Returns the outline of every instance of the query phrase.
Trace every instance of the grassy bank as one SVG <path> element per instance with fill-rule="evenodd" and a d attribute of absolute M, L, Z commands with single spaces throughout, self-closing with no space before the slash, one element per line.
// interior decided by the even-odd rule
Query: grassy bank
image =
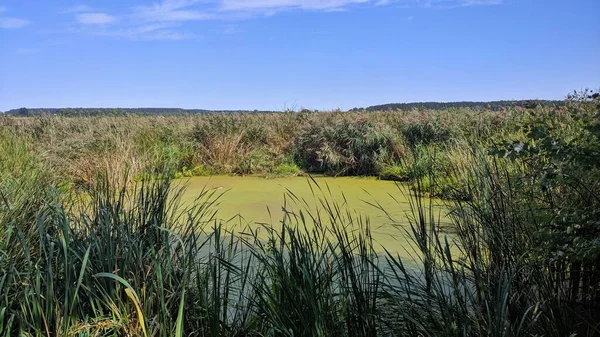
<path fill-rule="evenodd" d="M 600 313 L 600 128 L 597 101 L 587 95 L 555 109 L 543 108 L 500 112 L 466 111 L 391 113 L 249 115 L 186 117 L 182 119 L 126 117 L 3 119 L 0 134 L 0 335 L 65 336 L 595 336 L 600 335 L 597 319 Z M 368 219 L 356 217 L 345 206 L 320 198 L 317 206 L 287 213 L 275 227 L 253 225 L 237 235 L 225 232 L 215 215 L 219 197 L 216 191 L 203 191 L 193 205 L 182 207 L 169 178 L 181 173 L 184 167 L 200 166 L 204 169 L 232 173 L 269 173 L 281 163 L 296 165 L 304 171 L 334 174 L 381 174 L 385 172 L 414 182 L 414 191 L 433 194 L 448 193 L 454 237 L 444 236 L 431 205 L 410 190 L 413 210 L 407 234 L 416 247 L 410 260 L 391 253 L 376 253 Z M 238 170 L 239 165 L 265 150 L 273 161 L 264 171 Z M 291 190 L 287 199 L 302 206 Z M 146 179 L 134 179 L 144 172 Z M 262 159 L 251 163 L 271 163 Z"/>

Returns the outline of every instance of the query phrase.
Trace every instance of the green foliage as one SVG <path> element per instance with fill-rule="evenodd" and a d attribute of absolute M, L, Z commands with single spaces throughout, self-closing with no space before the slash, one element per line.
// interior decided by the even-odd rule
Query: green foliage
<path fill-rule="evenodd" d="M 26 210 L 31 206 L 30 212 L 44 202 L 51 190 L 53 185 L 54 178 L 42 156 L 36 152 L 26 139 L 2 129 L 0 129 L 0 211 L 6 208 L 14 207 Z"/>
<path fill-rule="evenodd" d="M 406 103 L 395 103 L 371 106 L 362 109 L 356 108 L 351 110 L 360 111 L 364 110 L 369 111 L 380 111 L 391 110 L 395 111 L 402 110 L 417 110 L 421 109 L 442 110 L 452 108 L 488 109 L 493 110 L 499 110 L 511 107 L 523 107 L 530 108 L 538 106 L 560 106 L 565 103 L 562 101 L 540 100 L 521 100 L 517 101 L 503 101 L 473 102 L 468 101 L 460 102 L 428 102 Z"/>
<path fill-rule="evenodd" d="M 184 166 L 181 171 L 179 171 L 175 172 L 174 177 L 176 179 L 193 177 L 194 176 L 208 176 L 212 175 L 212 171 L 208 168 L 206 168 L 201 165 L 198 165 L 193 168 L 188 168 Z"/>
<path fill-rule="evenodd" d="M 196 114 L 200 115 L 204 114 L 225 113 L 247 113 L 262 114 L 287 112 L 285 111 L 233 110 L 216 110 L 194 109 L 166 108 L 33 108 L 29 109 L 23 108 L 9 110 L 4 113 L 11 115 L 20 116 L 61 115 L 62 116 L 110 116 L 131 115 L 150 116 L 157 115 L 162 116 L 169 115 L 182 116 Z M 408 103 L 398 103 L 379 105 L 362 108 L 354 108 L 349 111 L 376 111 L 399 110 L 412 110 L 417 109 L 440 110 L 452 108 L 488 109 L 497 110 L 509 107 L 533 107 L 541 105 L 546 106 L 559 106 L 565 103 L 561 101 L 537 100 L 522 100 L 518 101 L 501 101 L 479 102 L 430 102 Z M 316 110 L 312 111 L 307 109 L 303 109 L 299 112 L 306 113 L 319 112 Z"/>
<path fill-rule="evenodd" d="M 245 174 L 260 173 L 264 173 L 270 170 L 274 165 L 273 163 L 274 159 L 271 154 L 264 150 L 257 150 L 246 154 L 240 161 L 237 166 L 233 169 L 233 173 L 245 175 Z"/>
<path fill-rule="evenodd" d="M 212 171 L 209 169 L 200 165 L 198 165 L 191 169 L 191 175 L 194 176 L 208 176 L 212 175 Z"/>
<path fill-rule="evenodd" d="M 551 119 L 543 118 L 533 118 L 530 123 L 522 127 L 525 137 L 519 140 L 506 140 L 495 145 L 489 153 L 504 158 L 518 165 L 522 165 L 523 169 L 512 176 L 521 183 L 513 188 L 519 196 L 530 194 L 540 195 L 535 199 L 528 198 L 528 207 L 535 209 L 538 223 L 531 235 L 537 238 L 536 245 L 529 253 L 534 258 L 544 258 L 554 280 L 566 280 L 563 300 L 580 302 L 585 305 L 598 299 L 597 294 L 589 295 L 589 291 L 598 287 L 598 278 L 596 272 L 600 266 L 600 246 L 597 241 L 600 233 L 600 152 L 599 111 L 598 95 L 585 92 L 571 97 L 568 113 Z M 569 326 L 571 322 L 560 322 Z"/>
<path fill-rule="evenodd" d="M 511 336 L 598 336 L 600 331 L 596 322 L 600 305 L 600 211 L 600 109 L 597 93 L 583 92 L 556 107 L 538 106 L 499 113 L 480 111 L 447 121 L 450 111 L 413 116 L 396 113 L 370 114 L 308 113 L 276 115 L 212 115 L 196 119 L 134 119 L 138 125 L 127 119 L 0 118 L 0 336 Z M 334 174 L 374 174 L 411 179 L 411 212 L 409 229 L 385 210 L 393 227 L 404 228 L 412 243 L 405 248 L 414 253 L 412 259 L 377 251 L 368 220 L 356 215 L 344 204 L 331 203 L 326 186 L 311 185 L 315 200 L 301 200 L 289 191 L 283 208 L 285 215 L 275 226 L 251 224 L 234 234 L 225 232 L 217 215 L 219 196 L 215 191 L 203 191 L 191 205 L 180 201 L 182 190 L 172 185 L 172 177 L 212 173 L 296 172 L 299 168 Z M 440 224 L 431 199 L 420 198 L 424 194 L 447 197 L 451 224 Z M 55 187 L 64 176 L 83 180 L 85 188 L 69 190 Z M 135 184 L 121 172 L 131 172 Z"/>
<path fill-rule="evenodd" d="M 128 115 L 151 116 L 157 115 L 162 116 L 168 115 L 181 116 L 196 114 L 231 113 L 272 113 L 276 111 L 240 110 L 216 110 L 194 109 L 168 108 L 32 108 L 30 109 L 24 108 L 9 110 L 5 112 L 10 115 L 23 116 L 35 116 L 54 115 L 76 117 L 101 116 L 124 116 Z"/>
<path fill-rule="evenodd" d="M 518 115 L 516 111 L 497 112 L 488 110 L 427 110 L 404 112 L 309 112 L 204 114 L 172 116 L 119 116 L 67 117 L 49 114 L 28 118 L 0 116 L 0 127 L 26 136 L 31 146 L 43 151 L 58 177 L 81 188 L 88 188 L 95 178 L 108 167 L 117 172 L 127 169 L 132 172 L 132 177 L 142 177 L 149 172 L 153 174 L 167 166 L 181 177 L 189 176 L 191 168 L 200 166 L 215 174 L 243 174 L 278 175 L 272 171 L 285 160 L 304 171 L 337 175 L 378 175 L 382 168 L 410 158 L 417 143 L 445 146 L 460 139 L 477 142 L 505 131 L 512 120 Z M 405 141 L 405 133 L 415 146 L 411 143 Z"/>
<path fill-rule="evenodd" d="M 452 137 L 451 133 L 447 130 L 443 129 L 438 126 L 435 126 L 430 123 L 421 123 L 417 124 L 411 124 L 406 126 L 402 132 L 408 144 L 412 147 L 419 145 L 428 145 L 436 143 L 441 143 L 448 142 Z"/>
<path fill-rule="evenodd" d="M 379 178 L 383 180 L 402 181 L 406 181 L 410 179 L 410 175 L 407 168 L 405 166 L 395 165 L 387 165 L 382 167 L 379 174 Z"/>
<path fill-rule="evenodd" d="M 129 185 L 130 179 L 106 172 L 74 199 L 55 191 L 45 158 L 32 149 L 30 140 L 2 130 L 0 173 L 4 198 L 0 205 L 0 335 L 211 336 L 596 336 L 600 333 L 595 322 L 600 298 L 598 239 L 599 214 L 598 119 L 589 102 L 574 101 L 568 110 L 545 116 L 533 116 L 522 132 L 507 133 L 521 138 L 499 142 L 490 155 L 480 150 L 486 143 L 468 148 L 463 143 L 415 145 L 401 167 L 372 155 L 390 141 L 370 133 L 384 133 L 385 126 L 336 123 L 333 132 L 339 152 L 359 158 L 361 153 L 369 154 L 358 167 L 376 167 L 379 174 L 407 175 L 414 182 L 407 234 L 413 242 L 406 249 L 415 253 L 412 259 L 377 251 L 368 220 L 353 214 L 346 204 L 331 203 L 326 186 L 311 185 L 315 200 L 301 200 L 290 191 L 286 196 L 285 215 L 275 226 L 251 224 L 235 234 L 225 232 L 216 216 L 219 198 L 215 191 L 204 191 L 190 205 L 180 203 L 181 190 L 170 184 L 173 173 L 194 174 L 194 170 L 164 164 L 179 156 L 166 145 L 157 157 L 163 168 L 146 169 L 138 184 Z M 452 224 L 440 224 L 431 200 L 419 197 L 422 191 L 446 190 L 465 194 L 448 202 Z M 240 142 L 253 145 L 251 153 L 269 154 L 259 135 Z M 294 166 L 288 159 L 269 159 L 287 171 Z M 402 229 L 402 223 L 390 216 L 391 224 Z M 162 143 L 147 137 L 148 144 Z"/>
<path fill-rule="evenodd" d="M 271 171 L 273 175 L 278 176 L 294 176 L 300 174 L 301 172 L 300 168 L 295 164 L 291 163 L 283 163 L 274 167 Z"/>
<path fill-rule="evenodd" d="M 403 151 L 402 143 L 390 128 L 383 125 L 378 125 L 366 120 L 353 121 L 345 119 L 335 124 L 312 123 L 303 133 L 299 135 L 295 142 L 295 160 L 302 168 L 308 172 L 324 173 L 336 175 L 377 175 L 381 166 L 398 161 Z"/>

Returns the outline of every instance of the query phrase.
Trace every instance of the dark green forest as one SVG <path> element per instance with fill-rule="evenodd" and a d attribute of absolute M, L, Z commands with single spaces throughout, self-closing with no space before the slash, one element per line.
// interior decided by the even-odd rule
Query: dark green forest
<path fill-rule="evenodd" d="M 251 110 L 219 110 L 197 109 L 167 108 L 29 108 L 21 107 L 23 108 L 13 109 L 3 112 L 8 115 L 19 116 L 29 116 L 50 115 L 73 116 L 122 115 L 176 115 L 193 114 L 216 113 L 269 113 L 281 111 Z M 440 110 L 451 108 L 461 108 L 482 109 L 498 111 L 504 108 L 510 107 L 533 108 L 537 106 L 556 107 L 564 105 L 564 101 L 554 100 L 516 100 L 514 101 L 500 101 L 478 102 L 467 101 L 453 102 L 425 102 L 403 103 L 392 103 L 351 109 L 347 111 L 382 111 L 397 110 L 402 111 L 416 109 Z M 312 110 L 306 109 L 301 109 L 302 112 L 312 112 Z"/>
<path fill-rule="evenodd" d="M 9 110 L 3 113 L 9 115 L 24 117 L 29 116 L 52 115 L 71 116 L 100 116 L 104 115 L 108 116 L 113 115 L 177 115 L 192 114 L 215 113 L 246 113 L 250 112 L 265 113 L 274 111 L 244 110 L 216 110 L 194 109 L 168 108 L 26 108 L 22 108 Z"/>
<path fill-rule="evenodd" d="M 350 111 L 377 111 L 400 110 L 424 109 L 433 110 L 439 110 L 453 108 L 463 108 L 482 109 L 498 111 L 504 108 L 510 107 L 533 108 L 537 106 L 545 106 L 549 107 L 556 106 L 560 106 L 564 105 L 564 101 L 554 100 L 501 100 L 499 101 L 492 101 L 482 102 L 470 101 L 448 102 L 425 102 L 403 103 L 393 103 L 371 106 L 364 108 L 355 108 Z"/>

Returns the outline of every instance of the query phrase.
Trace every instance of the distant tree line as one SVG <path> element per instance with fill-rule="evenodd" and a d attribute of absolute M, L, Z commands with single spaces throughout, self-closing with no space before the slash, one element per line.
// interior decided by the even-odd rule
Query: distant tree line
<path fill-rule="evenodd" d="M 218 113 L 247 113 L 251 112 L 256 113 L 266 113 L 274 111 L 248 110 L 216 110 L 194 109 L 168 108 L 20 108 L 11 110 L 4 112 L 9 115 L 20 116 L 58 115 L 65 116 L 92 116 L 101 115 L 105 116 L 116 115 L 174 115 L 195 114 Z"/>
<path fill-rule="evenodd" d="M 14 109 L 4 112 L 9 115 L 20 116 L 28 116 L 51 115 L 74 116 L 117 115 L 174 115 L 195 114 L 218 113 L 271 113 L 280 111 L 252 110 L 217 110 L 195 109 L 167 108 L 28 108 L 24 108 Z M 478 102 L 462 101 L 464 102 L 426 102 L 404 103 L 394 103 L 370 106 L 365 108 L 353 108 L 348 111 L 372 111 L 405 110 L 420 109 L 439 110 L 451 108 L 466 108 L 494 110 L 499 110 L 506 107 L 514 107 L 533 108 L 539 105 L 554 106 L 560 106 L 565 104 L 564 101 L 554 100 L 515 100 L 513 101 L 500 101 Z M 311 110 L 303 109 L 301 112 L 314 112 Z"/>
<path fill-rule="evenodd" d="M 557 106 L 564 105 L 564 101 L 556 100 L 505 100 L 501 101 L 477 102 L 466 101 L 456 102 L 425 102 L 403 103 L 394 103 L 370 106 L 365 108 L 354 108 L 349 111 L 376 111 L 399 110 L 425 109 L 436 110 L 440 110 L 450 108 L 467 108 L 495 110 L 499 110 L 506 107 L 517 107 L 532 108 L 540 105 Z"/>

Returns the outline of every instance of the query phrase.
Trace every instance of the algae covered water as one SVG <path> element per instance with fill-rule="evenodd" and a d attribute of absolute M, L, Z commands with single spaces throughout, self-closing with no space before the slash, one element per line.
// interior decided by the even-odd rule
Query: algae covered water
<path fill-rule="evenodd" d="M 217 217 L 224 223 L 226 228 L 234 232 L 254 228 L 260 228 L 261 224 L 276 226 L 284 219 L 286 212 L 298 215 L 301 209 L 306 218 L 320 212 L 321 216 L 329 218 L 327 208 L 337 208 L 349 229 L 363 227 L 368 223 L 377 248 L 398 252 L 407 247 L 406 229 L 410 230 L 408 218 L 412 216 L 408 186 L 373 178 L 341 177 L 293 177 L 268 179 L 263 177 L 241 176 L 214 176 L 210 177 L 195 177 L 178 181 L 187 186 L 183 198 L 183 202 L 191 202 L 204 190 L 216 190 L 221 194 L 217 207 Z M 445 209 L 439 201 L 433 200 L 433 206 L 436 214 L 442 223 L 447 222 Z M 348 224 L 348 215 L 352 218 L 352 223 Z M 305 222 L 310 226 L 313 222 L 309 220 Z"/>

